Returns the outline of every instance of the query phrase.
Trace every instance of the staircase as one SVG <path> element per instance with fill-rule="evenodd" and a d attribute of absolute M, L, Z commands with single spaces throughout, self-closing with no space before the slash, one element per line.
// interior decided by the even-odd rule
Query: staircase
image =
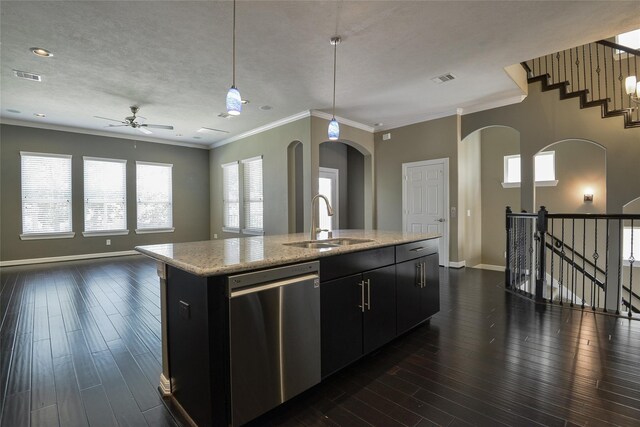
<path fill-rule="evenodd" d="M 581 108 L 600 107 L 602 118 L 624 116 L 624 128 L 640 127 L 640 105 L 632 100 L 625 90 L 625 79 L 629 76 L 636 76 L 640 82 L 639 51 L 605 40 L 596 42 L 558 52 L 521 63 L 527 72 L 529 83 L 541 81 L 543 91 L 558 89 L 560 93 L 560 99 L 579 98 Z"/>

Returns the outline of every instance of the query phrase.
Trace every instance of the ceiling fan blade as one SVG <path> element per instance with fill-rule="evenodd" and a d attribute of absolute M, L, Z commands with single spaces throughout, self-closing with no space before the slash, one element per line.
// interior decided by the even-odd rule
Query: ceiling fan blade
<path fill-rule="evenodd" d="M 146 127 L 150 128 L 163 129 L 172 130 L 175 128 L 172 126 L 164 125 L 146 124 L 140 124 L 140 127 Z"/>
<path fill-rule="evenodd" d="M 146 129 L 142 127 L 137 127 L 137 129 L 143 133 L 148 134 L 152 134 L 152 132 L 147 129 Z"/>
<path fill-rule="evenodd" d="M 218 129 L 205 127 L 201 127 L 197 132 L 204 133 L 210 132 L 214 132 L 229 133 L 229 131 Z"/>
<path fill-rule="evenodd" d="M 93 116 L 93 117 L 101 119 L 113 121 L 121 123 L 127 123 L 121 120 L 114 119 L 98 116 Z"/>
<path fill-rule="evenodd" d="M 125 127 L 130 125 L 127 124 L 115 125 L 113 124 L 109 124 L 105 127 Z"/>

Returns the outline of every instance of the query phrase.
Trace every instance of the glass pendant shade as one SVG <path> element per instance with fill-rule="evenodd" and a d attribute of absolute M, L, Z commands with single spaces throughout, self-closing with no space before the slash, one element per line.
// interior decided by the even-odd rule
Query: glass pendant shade
<path fill-rule="evenodd" d="M 339 139 L 340 130 L 338 121 L 333 117 L 328 126 L 328 139 L 334 141 Z"/>
<path fill-rule="evenodd" d="M 242 108 L 242 101 L 241 96 L 239 92 L 235 86 L 232 86 L 229 90 L 226 97 L 226 106 L 228 114 L 233 115 L 240 115 Z"/>

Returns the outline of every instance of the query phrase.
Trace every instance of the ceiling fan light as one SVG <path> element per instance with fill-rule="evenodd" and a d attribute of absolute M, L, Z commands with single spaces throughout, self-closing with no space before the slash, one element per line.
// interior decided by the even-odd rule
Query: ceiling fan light
<path fill-rule="evenodd" d="M 242 99 L 240 94 L 236 87 L 232 86 L 229 90 L 226 97 L 226 106 L 228 114 L 233 115 L 240 115 L 242 108 Z"/>
<path fill-rule="evenodd" d="M 625 88 L 626 92 L 628 95 L 632 95 L 636 90 L 636 86 L 637 82 L 636 76 L 632 75 L 633 76 L 628 76 L 625 80 Z"/>
<path fill-rule="evenodd" d="M 333 117 L 328 126 L 328 136 L 329 140 L 334 141 L 338 140 L 340 135 L 340 130 L 338 121 Z"/>

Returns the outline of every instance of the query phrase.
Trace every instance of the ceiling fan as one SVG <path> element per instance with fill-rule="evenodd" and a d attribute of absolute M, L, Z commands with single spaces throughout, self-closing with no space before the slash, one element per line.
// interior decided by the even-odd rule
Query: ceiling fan
<path fill-rule="evenodd" d="M 96 118 L 113 121 L 121 123 L 117 125 L 113 124 L 109 124 L 108 127 L 121 127 L 128 126 L 137 129 L 143 133 L 148 134 L 153 134 L 148 128 L 161 129 L 174 130 L 173 126 L 167 125 L 158 125 L 154 124 L 138 123 L 137 118 L 143 118 L 136 115 L 139 110 L 139 106 L 131 106 L 130 109 L 132 113 L 132 116 L 125 117 L 125 120 L 120 120 L 114 119 L 98 116 L 93 116 Z"/>

